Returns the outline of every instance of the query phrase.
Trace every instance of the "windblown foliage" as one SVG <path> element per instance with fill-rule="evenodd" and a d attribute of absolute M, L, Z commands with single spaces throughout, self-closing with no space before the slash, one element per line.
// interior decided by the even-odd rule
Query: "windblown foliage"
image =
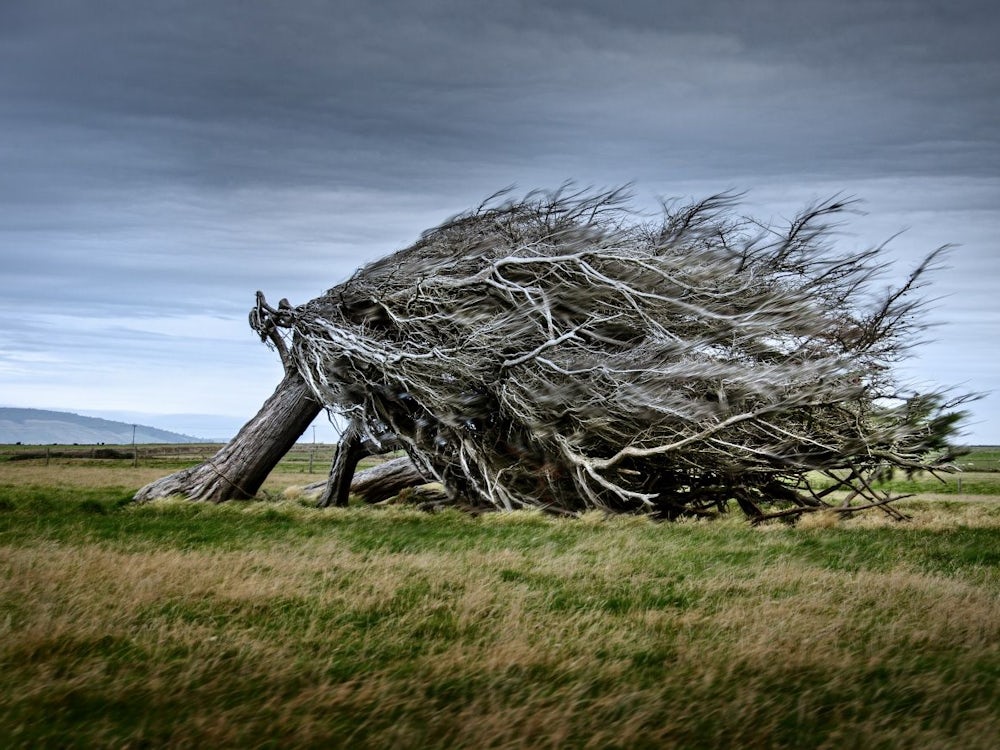
<path fill-rule="evenodd" d="M 351 279 L 300 307 L 259 307 L 251 317 L 260 333 L 286 328 L 287 352 L 323 403 L 357 423 L 369 439 L 393 433 L 425 476 L 441 481 L 453 500 L 505 509 L 533 506 L 570 512 L 591 508 L 673 517 L 713 512 L 733 498 L 752 519 L 825 507 L 834 490 L 847 490 L 844 512 L 886 504 L 893 498 L 871 487 L 873 478 L 890 469 L 947 469 L 950 437 L 958 417 L 940 393 L 902 395 L 892 368 L 924 330 L 919 292 L 942 251 L 931 253 L 898 288 L 879 291 L 877 279 L 887 268 L 881 247 L 848 254 L 832 248 L 830 220 L 850 205 L 836 200 L 813 206 L 781 230 L 734 214 L 734 197 L 722 194 L 683 208 L 664 207 L 663 217 L 652 223 L 632 212 L 623 193 L 533 193 L 521 201 L 489 204 L 427 232 L 413 245 L 361 269 Z"/>

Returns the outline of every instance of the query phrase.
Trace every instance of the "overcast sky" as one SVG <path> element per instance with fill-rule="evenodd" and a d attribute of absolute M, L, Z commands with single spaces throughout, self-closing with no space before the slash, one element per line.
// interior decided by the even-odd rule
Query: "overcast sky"
<path fill-rule="evenodd" d="M 302 0 L 0 0 L 0 289 L 7 313 L 0 318 L 0 405 L 60 409 L 133 420 L 207 437 L 224 436 L 253 414 L 280 379 L 280 365 L 246 325 L 255 290 L 301 303 L 345 279 L 359 265 L 412 242 L 423 231 L 512 183 L 522 192 L 570 181 L 602 187 L 632 183 L 640 205 L 663 197 L 694 198 L 727 189 L 747 190 L 745 210 L 766 219 L 788 217 L 808 202 L 842 192 L 863 198 L 867 216 L 853 217 L 841 241 L 859 248 L 908 230 L 891 244 L 902 272 L 939 244 L 959 244 L 932 287 L 934 338 L 905 368 L 915 381 L 997 393 L 973 404 L 965 440 L 1000 445 L 1000 238 L 1000 6 L 993 0 L 674 0 L 396 1 Z"/>

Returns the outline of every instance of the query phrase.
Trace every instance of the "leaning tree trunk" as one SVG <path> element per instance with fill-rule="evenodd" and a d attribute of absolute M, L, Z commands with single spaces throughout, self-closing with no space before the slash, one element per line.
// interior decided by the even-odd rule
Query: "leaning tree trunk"
<path fill-rule="evenodd" d="M 386 454 L 401 447 L 398 440 L 392 433 L 384 433 L 375 438 L 365 437 L 361 423 L 356 419 L 352 419 L 342 436 L 335 452 L 329 476 L 318 499 L 318 507 L 347 506 L 350 494 L 358 494 L 368 502 L 376 502 L 396 494 L 406 487 L 422 484 L 426 481 L 409 460 L 405 459 L 403 464 L 392 463 L 400 469 L 386 474 L 375 473 L 378 479 L 365 478 L 373 469 L 363 472 L 355 479 L 355 471 L 360 460 L 369 456 Z M 376 500 L 370 498 L 378 495 Z"/>
<path fill-rule="evenodd" d="M 336 450 L 327 482 L 318 502 L 318 507 L 328 507 L 332 505 L 339 507 L 347 507 L 351 488 L 351 484 L 358 462 L 368 454 L 362 438 L 360 425 L 356 420 L 352 420 L 343 434 Z"/>
<path fill-rule="evenodd" d="M 142 502 L 173 495 L 182 495 L 192 500 L 221 502 L 232 499 L 246 499 L 254 496 L 270 472 L 320 412 L 321 406 L 306 383 L 296 370 L 290 369 L 256 415 L 244 425 L 234 439 L 203 463 L 167 476 L 140 489 L 134 497 L 135 501 Z"/>

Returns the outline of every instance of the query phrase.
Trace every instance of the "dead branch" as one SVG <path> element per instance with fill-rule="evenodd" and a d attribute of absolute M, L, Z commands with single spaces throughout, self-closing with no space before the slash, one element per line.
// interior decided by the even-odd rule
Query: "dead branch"
<path fill-rule="evenodd" d="M 922 328 L 920 291 L 941 254 L 935 250 L 898 288 L 874 293 L 870 280 L 888 269 L 880 246 L 843 254 L 828 242 L 833 220 L 853 206 L 838 198 L 810 207 L 783 229 L 733 215 L 734 196 L 717 195 L 688 207 L 666 208 L 660 223 L 652 226 L 631 214 L 622 191 L 592 194 L 565 189 L 554 194 L 532 193 L 525 200 L 488 204 L 424 234 L 417 243 L 361 269 L 352 278 L 305 305 L 271 308 L 261 294 L 250 322 L 305 378 L 318 399 L 356 424 L 357 439 L 394 434 L 421 476 L 441 483 L 454 501 L 501 509 L 540 507 L 568 513 L 593 508 L 619 512 L 646 512 L 666 517 L 713 512 L 734 498 L 754 520 L 827 508 L 814 479 L 821 474 L 849 493 L 848 508 L 885 506 L 893 499 L 873 484 L 893 468 L 947 470 L 957 412 L 941 393 L 902 395 L 892 370 Z"/>

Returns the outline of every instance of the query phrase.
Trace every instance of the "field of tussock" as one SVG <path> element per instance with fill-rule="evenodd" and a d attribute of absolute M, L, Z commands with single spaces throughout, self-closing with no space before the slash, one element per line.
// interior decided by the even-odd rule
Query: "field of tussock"
<path fill-rule="evenodd" d="M 638 518 L 551 519 L 532 512 L 474 518 L 450 511 L 431 515 L 400 507 L 316 510 L 294 499 L 212 506 L 169 500 L 136 507 L 125 502 L 142 477 L 95 472 L 23 475 L 0 464 L 0 745 L 7 747 L 628 747 L 993 747 L 1000 732 L 1000 505 L 992 499 L 908 500 L 909 524 L 872 513 L 847 522 L 815 515 L 795 527 L 778 524 L 753 529 L 736 514 L 722 521 L 657 524 Z"/>

